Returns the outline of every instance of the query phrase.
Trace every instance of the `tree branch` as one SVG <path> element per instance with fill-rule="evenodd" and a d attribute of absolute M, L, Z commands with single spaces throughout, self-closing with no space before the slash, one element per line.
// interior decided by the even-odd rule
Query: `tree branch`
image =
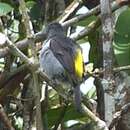
<path fill-rule="evenodd" d="M 97 124 L 98 130 L 108 130 L 108 127 L 107 127 L 105 122 L 100 119 L 96 116 L 95 115 L 95 114 L 90 111 L 83 103 L 82 106 L 82 107 L 84 111 L 84 114 L 90 117 L 90 119 L 91 119 Z"/>
<path fill-rule="evenodd" d="M 7 37 L 6 43 L 8 47 L 9 47 L 11 52 L 16 56 L 20 57 L 22 61 L 31 66 L 35 66 L 34 65 L 30 59 L 29 61 L 29 58 L 20 51 L 15 44 L 13 44 Z"/>
<path fill-rule="evenodd" d="M 102 76 L 105 70 L 96 68 L 93 72 L 88 72 L 86 69 L 86 75 L 92 76 L 95 77 L 99 77 L 101 74 Z M 115 72 L 113 73 L 125 70 L 129 70 L 130 69 L 130 65 L 125 66 L 117 67 L 113 68 L 113 72 Z"/>
<path fill-rule="evenodd" d="M 91 32 L 93 31 L 100 26 L 101 22 L 100 23 L 100 18 L 97 18 L 97 20 L 92 22 L 87 26 L 89 27 L 87 27 L 81 31 L 77 34 L 75 35 L 71 35 L 70 38 L 72 38 L 74 40 L 78 40 L 86 36 Z"/>
<path fill-rule="evenodd" d="M 112 45 L 113 35 L 113 29 L 112 12 L 110 2 L 110 0 L 100 0 L 101 8 L 101 14 L 102 32 L 102 38 L 103 54 L 103 58 L 102 60 L 104 72 L 103 73 L 103 77 L 101 81 L 104 91 L 104 105 L 105 109 L 104 112 L 105 116 L 105 120 L 108 126 L 111 122 L 113 118 L 113 113 L 115 110 L 115 104 L 113 94 L 114 96 L 114 88 L 112 83 L 113 81 L 113 49 Z"/>

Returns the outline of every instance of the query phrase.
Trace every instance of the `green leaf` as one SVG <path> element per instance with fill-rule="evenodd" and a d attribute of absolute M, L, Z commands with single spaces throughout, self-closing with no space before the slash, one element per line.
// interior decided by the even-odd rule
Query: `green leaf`
<path fill-rule="evenodd" d="M 130 31 L 129 27 L 130 25 L 130 9 L 128 9 L 126 10 L 120 14 L 120 16 L 118 18 L 115 29 L 115 38 L 114 39 L 115 43 L 122 44 L 126 44 L 130 43 Z"/>
<path fill-rule="evenodd" d="M 26 4 L 27 8 L 30 9 L 37 3 L 33 1 L 27 1 Z"/>
<path fill-rule="evenodd" d="M 0 2 L 0 16 L 5 16 L 14 9 L 8 4 Z"/>
<path fill-rule="evenodd" d="M 120 65 L 118 66 L 129 65 L 130 63 L 130 28 L 129 30 L 130 22 L 130 9 L 128 9 L 126 10 L 119 15 L 115 28 L 114 42 L 113 47 L 114 45 L 114 51 L 116 56 L 117 62 Z"/>
<path fill-rule="evenodd" d="M 124 45 L 118 45 L 120 44 L 113 43 L 114 49 L 114 51 L 118 65 L 120 66 L 129 65 L 130 63 L 130 45 L 129 44 L 122 46 Z"/>
<path fill-rule="evenodd" d="M 49 127 L 53 127 L 51 126 L 55 125 L 56 122 L 59 117 L 62 110 L 62 107 L 57 107 L 59 108 L 54 108 L 49 110 L 47 114 L 48 118 L 48 123 Z M 77 112 L 76 111 L 74 107 L 73 106 L 69 106 L 67 109 L 67 111 L 63 119 L 63 122 L 67 122 L 66 121 L 79 119 L 85 116 L 83 115 L 82 115 Z"/>
<path fill-rule="evenodd" d="M 40 6 L 34 1 L 30 1 L 26 2 L 26 5 L 30 12 L 30 15 L 31 19 L 36 20 L 38 20 L 40 18 L 41 14 Z"/>

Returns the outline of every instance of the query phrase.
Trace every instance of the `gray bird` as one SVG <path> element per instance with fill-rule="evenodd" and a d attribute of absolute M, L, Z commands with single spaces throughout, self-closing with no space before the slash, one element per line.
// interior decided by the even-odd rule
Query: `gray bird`
<path fill-rule="evenodd" d="M 45 42 L 43 44 L 40 54 L 40 66 L 41 68 L 51 80 L 55 81 L 55 82 L 65 88 L 69 87 L 67 88 L 73 89 L 74 93 L 76 109 L 79 111 L 81 111 L 81 95 L 79 86 L 83 80 L 84 72 L 84 65 L 82 51 L 81 47 L 77 44 L 71 39 L 65 36 L 63 28 L 59 23 L 54 22 L 52 23 L 51 23 L 47 26 L 46 31 L 47 38 Z"/>

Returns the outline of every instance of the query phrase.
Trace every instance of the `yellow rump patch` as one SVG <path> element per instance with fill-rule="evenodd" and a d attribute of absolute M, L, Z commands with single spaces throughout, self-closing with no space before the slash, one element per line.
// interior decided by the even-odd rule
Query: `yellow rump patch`
<path fill-rule="evenodd" d="M 82 53 L 80 49 L 78 49 L 77 52 L 75 59 L 75 69 L 76 75 L 80 78 L 82 78 L 84 72 L 84 68 L 83 65 L 84 67 L 83 62 L 83 58 Z"/>

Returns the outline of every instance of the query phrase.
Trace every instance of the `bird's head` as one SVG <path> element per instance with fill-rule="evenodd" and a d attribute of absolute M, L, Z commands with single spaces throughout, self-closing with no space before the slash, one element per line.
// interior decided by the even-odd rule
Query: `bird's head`
<path fill-rule="evenodd" d="M 46 28 L 46 33 L 47 37 L 50 37 L 54 35 L 63 35 L 64 34 L 64 30 L 62 26 L 60 26 L 62 25 L 57 22 L 53 22 L 49 24 L 48 25 Z"/>

